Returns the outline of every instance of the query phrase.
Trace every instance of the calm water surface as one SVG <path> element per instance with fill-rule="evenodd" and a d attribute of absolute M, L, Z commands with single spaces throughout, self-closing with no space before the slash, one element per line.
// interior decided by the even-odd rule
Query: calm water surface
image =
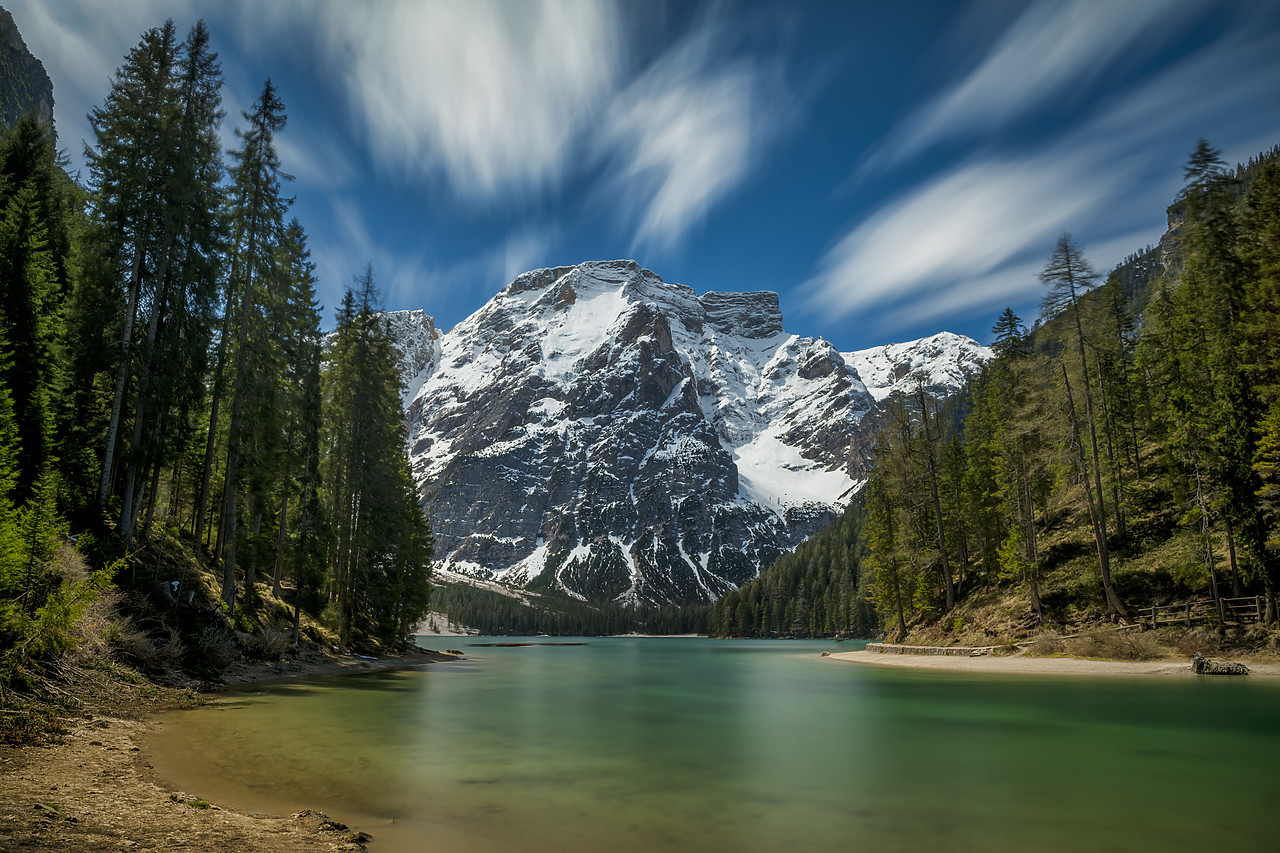
<path fill-rule="evenodd" d="M 1280 683 L 1240 679 L 1095 679 L 902 671 L 821 660 L 820 651 L 858 648 L 854 643 L 593 638 L 586 645 L 474 646 L 480 638 L 449 639 L 469 660 L 413 670 L 267 687 L 212 708 L 170 714 L 150 745 L 157 771 L 190 794 L 236 806 L 286 812 L 315 807 L 374 834 L 374 853 L 409 851 L 859 851 L 980 850 L 986 851 L 1279 850 L 1280 841 Z"/>

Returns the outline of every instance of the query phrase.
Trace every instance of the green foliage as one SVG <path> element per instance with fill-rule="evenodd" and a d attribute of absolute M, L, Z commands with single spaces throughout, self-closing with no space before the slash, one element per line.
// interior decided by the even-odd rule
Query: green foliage
<path fill-rule="evenodd" d="M 358 282 L 359 291 L 348 290 L 338 314 L 338 324 L 328 352 L 329 368 L 324 376 L 325 405 L 329 414 L 323 438 L 324 477 L 334 532 L 329 562 L 334 568 L 331 598 L 337 605 L 339 629 L 344 642 L 397 643 L 405 638 L 425 613 L 430 592 L 429 577 L 434 541 L 408 471 L 398 375 L 387 321 L 376 312 L 377 295 L 370 269 Z"/>
<path fill-rule="evenodd" d="M 1141 605 L 1194 595 L 1264 594 L 1273 621 L 1280 561 L 1280 147 L 1231 172 L 1203 139 L 1187 164 L 1187 185 L 1170 209 L 1171 239 L 1129 256 L 1102 285 L 1071 236 L 1060 238 L 1041 278 L 1050 287 L 1041 320 L 1030 332 L 1009 308 L 998 317 L 993 330 L 995 357 L 972 383 L 954 418 L 908 394 L 885 407 L 873 472 L 865 487 L 857 581 L 874 604 L 878 624 L 901 636 L 918 625 L 958 632 L 946 588 L 949 566 L 960 602 L 1025 597 L 1027 613 L 1011 617 L 1028 632 L 1044 621 L 1065 622 L 1124 613 L 1124 602 Z M 764 605 L 750 584 L 717 602 L 712 630 L 741 633 L 812 629 L 814 592 L 801 586 Z"/>
<path fill-rule="evenodd" d="M 837 520 L 776 561 L 757 578 L 720 598 L 714 605 L 710 617 L 709 632 L 716 636 L 765 637 L 793 636 L 818 637 L 844 636 L 867 637 L 878 628 L 874 614 L 860 581 L 860 534 L 866 518 L 862 500 L 855 500 Z"/>
<path fill-rule="evenodd" d="M 431 599 L 432 611 L 443 613 L 454 623 L 476 629 L 487 635 L 533 636 L 543 634 L 555 636 L 605 636 L 625 633 L 670 634 L 705 633 L 709 606 L 697 606 L 635 609 L 611 603 L 589 603 L 556 596 L 527 594 L 528 603 L 504 594 L 463 584 L 444 584 L 433 589 Z"/>
<path fill-rule="evenodd" d="M 67 542 L 67 526 L 56 509 L 57 482 L 52 474 L 38 481 L 31 499 L 24 505 L 13 507 L 6 494 L 0 493 L 0 650 L 0 701 L 12 691 L 25 694 L 38 689 L 40 678 L 48 676 L 48 668 L 80 642 L 79 622 L 109 587 L 119 566 L 115 563 L 90 572 L 77 552 Z"/>

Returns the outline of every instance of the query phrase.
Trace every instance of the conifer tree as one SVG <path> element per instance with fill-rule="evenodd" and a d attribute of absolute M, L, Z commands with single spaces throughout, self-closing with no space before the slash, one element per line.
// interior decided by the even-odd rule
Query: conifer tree
<path fill-rule="evenodd" d="M 171 148 L 176 106 L 174 67 L 178 51 L 174 26 L 171 19 L 162 27 L 147 31 L 117 71 L 105 103 L 89 114 L 97 147 L 86 147 L 92 215 L 110 276 L 107 286 L 123 291 L 124 312 L 120 322 L 117 374 L 106 438 L 97 500 L 100 509 L 105 509 L 115 471 L 118 436 L 124 409 L 134 345 L 134 334 L 148 262 L 163 227 L 161 195 L 164 163 Z"/>
<path fill-rule="evenodd" d="M 220 183 L 223 171 L 218 133 L 222 118 L 220 69 L 205 22 L 198 21 L 180 48 L 175 66 L 175 108 L 168 133 L 172 147 L 167 158 L 158 163 L 162 173 L 159 201 L 163 206 L 161 234 L 149 275 L 151 281 L 147 328 L 140 347 L 132 430 L 122 491 L 120 536 L 127 543 L 131 541 L 142 503 L 143 486 L 149 474 L 154 483 L 171 441 L 179 412 L 188 412 L 203 396 L 202 378 L 219 287 L 223 236 Z"/>
<path fill-rule="evenodd" d="M 16 432 L 16 498 L 25 498 L 51 461 L 55 403 L 53 398 L 60 380 L 56 356 L 62 340 L 62 303 L 65 296 L 69 213 L 62 201 L 63 193 L 54 176 L 58 168 L 50 131 L 31 112 L 0 138 L 0 322 L 8 348 L 5 370 L 0 371 L 0 383 L 10 390 Z"/>
<path fill-rule="evenodd" d="M 342 641 L 398 643 L 426 610 L 433 540 L 408 472 L 398 376 L 389 330 L 376 309 L 377 296 L 371 270 L 366 270 L 354 290 L 348 290 L 339 310 L 325 377 L 326 422 L 325 441 L 326 468 L 325 485 L 329 494 L 334 535 L 330 564 L 333 568 L 331 599 L 336 603 Z"/>
<path fill-rule="evenodd" d="M 250 331 L 262 309 L 261 291 L 272 274 L 276 251 L 283 229 L 282 217 L 292 200 L 280 196 L 282 173 L 273 137 L 285 124 L 284 106 L 269 78 L 251 113 L 243 113 L 249 129 L 236 131 L 243 141 L 241 149 L 231 152 L 236 162 L 232 169 L 232 278 L 227 291 L 226 316 L 235 316 L 235 358 L 231 368 L 230 411 L 225 469 L 222 520 L 223 601 L 229 607 L 235 604 L 240 464 L 249 402 L 247 384 L 252 378 Z M 204 477 L 206 483 L 210 474 L 216 418 L 211 418 L 209 442 Z"/>
<path fill-rule="evenodd" d="M 1039 278 L 1051 288 L 1043 303 L 1042 313 L 1046 316 L 1065 315 L 1069 328 L 1073 331 L 1080 362 L 1080 381 L 1085 410 L 1083 419 L 1089 442 L 1089 459 L 1085 457 L 1085 449 L 1079 439 L 1080 419 L 1076 417 L 1070 382 L 1065 363 L 1061 366 L 1080 458 L 1080 471 L 1093 531 L 1108 615 L 1125 616 L 1126 612 L 1115 592 L 1111 577 L 1110 557 L 1107 539 L 1107 524 L 1093 395 L 1093 387 L 1087 355 L 1080 299 L 1096 283 L 1097 275 L 1085 259 L 1070 234 L 1064 233 Z"/>

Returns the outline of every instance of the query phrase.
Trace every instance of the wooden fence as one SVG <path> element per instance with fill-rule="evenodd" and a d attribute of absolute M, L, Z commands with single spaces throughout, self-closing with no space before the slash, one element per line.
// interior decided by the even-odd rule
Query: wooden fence
<path fill-rule="evenodd" d="M 1136 610 L 1136 616 L 1142 625 L 1154 628 L 1163 625 L 1179 624 L 1189 626 L 1215 621 L 1219 614 L 1212 600 L 1202 599 L 1181 604 L 1146 607 Z M 1221 599 L 1223 621 L 1239 623 L 1263 621 L 1265 612 L 1265 599 L 1261 596 Z"/>

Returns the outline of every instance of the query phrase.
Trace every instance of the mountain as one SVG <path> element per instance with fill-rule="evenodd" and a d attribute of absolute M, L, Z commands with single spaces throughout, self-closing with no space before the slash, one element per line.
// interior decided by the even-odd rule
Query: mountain
<path fill-rule="evenodd" d="M 29 52 L 10 13 L 5 8 L 0 8 L 0 120 L 7 126 L 12 126 L 25 113 L 35 110 L 42 122 L 53 128 L 53 87 L 42 63 Z"/>
<path fill-rule="evenodd" d="M 630 604 L 708 601 L 750 579 L 777 557 L 835 518 L 865 477 L 878 414 L 896 386 L 921 379 L 935 397 L 953 393 L 991 354 L 972 340 L 951 334 L 854 353 L 840 353 L 826 340 L 786 333 L 776 293 L 696 293 L 625 260 L 532 271 L 519 276 L 478 311 L 442 337 L 421 311 L 389 315 L 403 353 L 411 466 L 436 535 L 443 576 L 500 582 L 501 586 Z"/>

